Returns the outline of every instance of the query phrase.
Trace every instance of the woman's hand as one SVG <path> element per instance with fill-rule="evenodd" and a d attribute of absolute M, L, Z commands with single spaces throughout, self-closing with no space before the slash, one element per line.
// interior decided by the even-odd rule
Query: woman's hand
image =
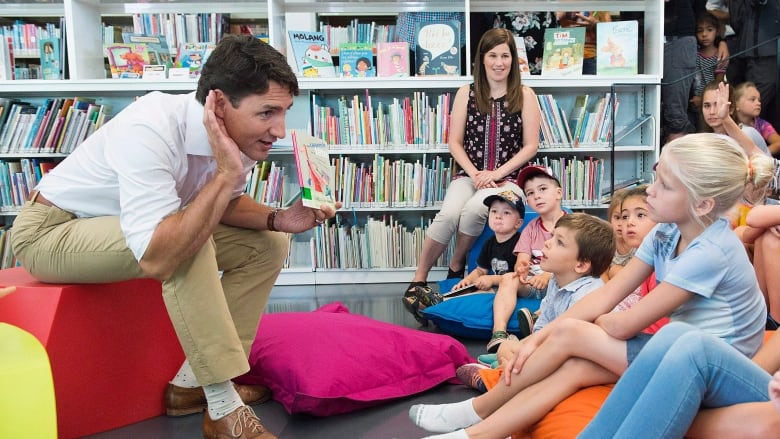
<path fill-rule="evenodd" d="M 474 184 L 477 189 L 493 188 L 497 187 L 496 181 L 497 173 L 494 171 L 478 171 L 471 177 Z"/>

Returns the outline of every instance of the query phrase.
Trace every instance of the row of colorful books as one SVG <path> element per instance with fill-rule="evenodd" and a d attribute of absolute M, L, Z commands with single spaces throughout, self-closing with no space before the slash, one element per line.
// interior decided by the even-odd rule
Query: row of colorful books
<path fill-rule="evenodd" d="M 260 203 L 273 207 L 286 207 L 283 201 L 284 191 L 284 185 L 290 179 L 286 175 L 286 167 L 281 165 L 275 161 L 264 161 L 256 164 L 248 180 L 246 193 L 255 200 Z"/>
<path fill-rule="evenodd" d="M 602 195 L 604 188 L 605 163 L 603 159 L 591 157 L 560 157 L 556 158 L 545 156 L 536 163 L 550 168 L 559 179 L 561 185 L 564 205 L 575 206 L 595 206 L 602 203 Z"/>
<path fill-rule="evenodd" d="M 39 105 L 7 98 L 0 98 L 0 153 L 69 153 L 109 119 L 108 106 L 96 103 L 94 98 L 73 97 L 75 98 L 47 98 Z"/>
<path fill-rule="evenodd" d="M 184 43 L 205 42 L 216 42 L 221 40 L 223 36 L 229 32 L 230 20 L 229 14 L 215 13 L 135 13 L 133 17 L 133 32 L 137 34 L 156 36 L 164 36 L 171 47 L 178 47 Z"/>
<path fill-rule="evenodd" d="M 415 65 L 411 66 L 409 58 L 410 48 L 407 42 L 382 41 L 376 38 L 372 41 L 362 41 L 349 37 L 345 40 L 334 38 L 322 31 L 289 30 L 288 35 L 298 73 L 305 77 L 398 77 L 409 76 L 411 71 L 416 76 L 459 76 L 462 71 L 461 61 L 462 41 L 460 41 L 460 22 L 456 20 L 444 20 L 418 23 L 415 30 L 416 46 L 412 48 L 415 54 Z M 333 62 L 332 54 L 338 54 L 339 60 L 338 65 Z"/>
<path fill-rule="evenodd" d="M 624 76 L 637 74 L 638 64 L 638 21 L 598 22 L 596 26 L 596 74 L 607 76 Z M 544 35 L 544 45 L 541 76 L 575 76 L 582 75 L 585 52 L 586 32 L 586 27 L 568 27 L 566 28 L 546 28 Z"/>
<path fill-rule="evenodd" d="M 351 269 L 394 268 L 417 267 L 417 256 L 421 251 L 426 232 L 431 220 L 420 217 L 419 225 L 409 227 L 391 215 L 380 218 L 368 217 L 363 226 L 336 223 L 329 221 L 315 229 L 313 256 L 315 268 L 330 269 Z M 452 242 L 448 248 L 437 262 L 435 266 L 447 266 L 452 253 Z"/>
<path fill-rule="evenodd" d="M 581 146 L 589 146 L 608 147 L 613 134 L 613 113 L 617 112 L 619 100 L 609 92 L 599 97 L 593 102 L 589 94 L 576 96 L 574 105 L 568 116 L 555 97 L 550 94 L 538 94 L 538 98 L 541 111 L 541 125 L 540 148 L 569 148 Z"/>
<path fill-rule="evenodd" d="M 378 24 L 374 21 L 361 23 L 358 18 L 353 18 L 347 26 L 332 25 L 322 21 L 320 22 L 319 27 L 320 31 L 324 33 L 330 48 L 338 48 L 341 43 L 365 43 L 372 44 L 380 42 L 384 42 L 395 41 L 396 25 Z"/>
<path fill-rule="evenodd" d="M 38 183 L 42 176 L 54 167 L 54 163 L 50 162 L 43 162 L 36 159 L 22 159 L 18 161 L 10 161 L 0 160 L 0 210 L 5 211 L 14 211 L 20 209 L 28 198 L 30 192 Z"/>
<path fill-rule="evenodd" d="M 0 27 L 0 80 L 29 79 L 45 79 L 54 80 L 63 78 L 63 67 L 65 63 L 64 36 L 64 23 L 61 22 L 59 29 L 54 23 L 47 23 L 43 26 L 18 21 L 12 25 Z"/>
<path fill-rule="evenodd" d="M 392 159 L 376 154 L 371 163 L 354 161 L 349 157 L 335 157 L 331 159 L 331 164 L 336 181 L 334 187 L 334 198 L 342 203 L 343 208 L 415 208 L 440 206 L 444 198 L 444 194 L 453 174 L 453 159 L 436 156 L 425 162 L 418 160 L 412 162 L 401 159 Z"/>
<path fill-rule="evenodd" d="M 182 77 L 197 78 L 200 74 L 201 69 L 215 47 L 214 43 L 203 42 L 189 43 L 183 43 L 178 46 L 169 47 L 167 38 L 163 35 L 149 35 L 124 32 L 122 35 L 123 43 L 105 44 L 104 51 L 109 63 L 112 78 L 141 78 L 150 71 L 163 73 L 158 79 L 165 79 L 169 69 L 178 68 L 178 72 Z"/>
<path fill-rule="evenodd" d="M 424 92 L 415 92 L 409 97 L 392 99 L 391 103 L 385 105 L 378 99 L 375 111 L 371 95 L 366 92 L 365 98 L 355 95 L 349 100 L 342 96 L 337 100 L 335 108 L 324 105 L 316 98 L 312 108 L 314 117 L 313 123 L 314 135 L 333 145 L 444 145 L 448 143 L 451 99 L 450 93 L 445 93 L 432 97 Z"/>

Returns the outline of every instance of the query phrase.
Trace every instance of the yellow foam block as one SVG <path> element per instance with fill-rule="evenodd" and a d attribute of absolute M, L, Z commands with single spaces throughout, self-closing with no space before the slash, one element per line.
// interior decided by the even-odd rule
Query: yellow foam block
<path fill-rule="evenodd" d="M 15 326 L 0 322 L 0 438 L 35 439 L 57 438 L 57 423 L 54 392 L 51 369 L 47 353 L 39 341 L 31 334 Z"/>

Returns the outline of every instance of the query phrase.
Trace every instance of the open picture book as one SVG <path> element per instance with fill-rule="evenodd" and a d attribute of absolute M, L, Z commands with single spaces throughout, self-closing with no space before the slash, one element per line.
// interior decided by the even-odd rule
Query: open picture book
<path fill-rule="evenodd" d="M 324 204 L 336 208 L 333 187 L 335 181 L 333 169 L 329 162 L 328 145 L 322 140 L 299 130 L 292 130 L 291 135 L 299 182 L 301 189 L 301 196 L 304 206 L 315 208 L 319 208 Z"/>

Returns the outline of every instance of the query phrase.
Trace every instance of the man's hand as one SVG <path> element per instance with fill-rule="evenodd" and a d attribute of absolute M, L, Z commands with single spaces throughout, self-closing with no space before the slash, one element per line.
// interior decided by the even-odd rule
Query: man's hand
<path fill-rule="evenodd" d="M 295 204 L 288 208 L 280 211 L 276 216 L 274 225 L 277 230 L 292 233 L 299 233 L 310 229 L 317 226 L 322 223 L 327 219 L 334 217 L 336 211 L 327 205 L 322 205 L 320 209 L 316 209 L 305 207 L 300 199 Z M 336 206 L 337 209 L 341 207 L 341 203 L 339 201 Z"/>
<path fill-rule="evenodd" d="M 203 123 L 207 132 L 208 140 L 213 152 L 217 165 L 217 171 L 224 175 L 238 179 L 244 178 L 244 172 L 239 147 L 235 142 L 228 134 L 225 127 L 224 120 L 216 115 L 217 104 L 218 100 L 223 100 L 222 105 L 231 105 L 227 97 L 219 90 L 211 90 L 207 96 L 204 106 L 204 110 Z"/>

